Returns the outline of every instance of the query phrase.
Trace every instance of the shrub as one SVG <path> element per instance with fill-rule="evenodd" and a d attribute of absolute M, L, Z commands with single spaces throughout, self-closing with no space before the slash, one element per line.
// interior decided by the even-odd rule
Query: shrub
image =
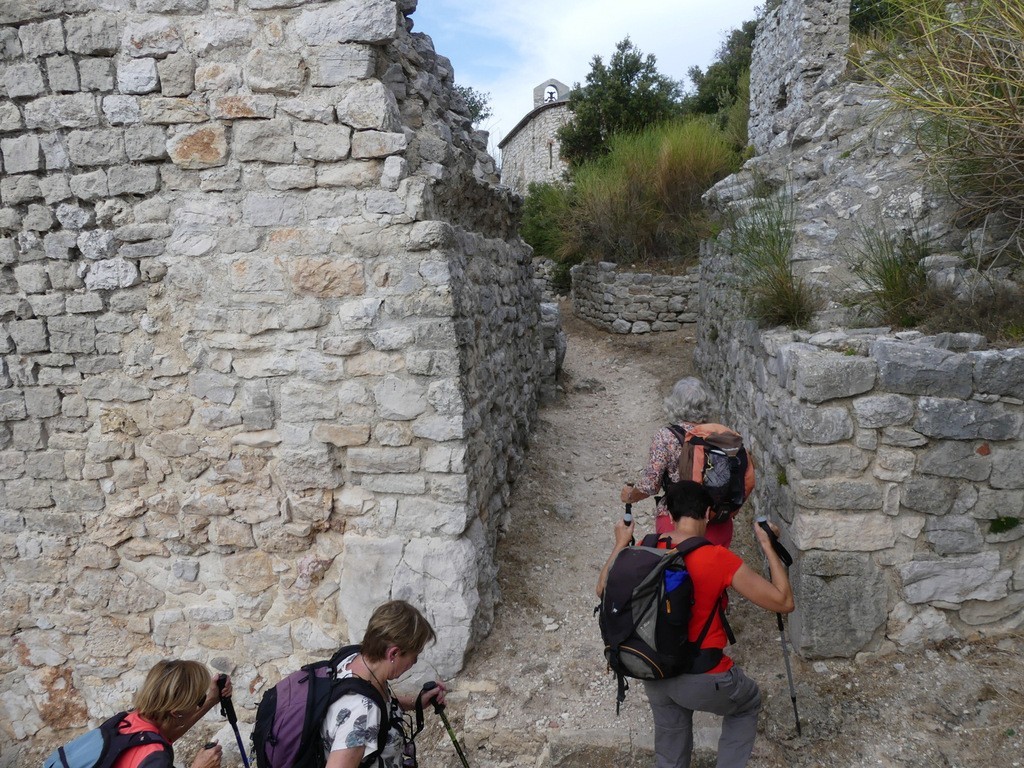
<path fill-rule="evenodd" d="M 790 262 L 790 255 L 795 238 L 794 215 L 792 198 L 785 194 L 775 194 L 758 201 L 748 214 L 738 219 L 729 231 L 728 242 L 731 251 L 738 259 L 740 283 L 739 287 L 751 315 L 763 326 L 784 324 L 796 327 L 807 327 L 820 303 L 815 293 L 804 279 L 795 275 Z"/>
<path fill-rule="evenodd" d="M 884 4 L 893 38 L 869 61 L 860 65 L 864 74 L 887 88 L 894 102 L 922 116 L 918 139 L 930 160 L 932 168 L 961 203 L 966 223 L 977 221 L 998 210 L 1024 224 L 1024 120 L 1021 113 L 1024 96 L 1024 5 L 1018 0 L 978 0 L 951 3 L 946 0 L 887 0 Z"/>
<path fill-rule="evenodd" d="M 897 235 L 886 229 L 864 224 L 858 227 L 856 240 L 852 247 L 851 259 L 854 271 L 864 285 L 856 302 L 870 311 L 876 318 L 885 324 L 902 327 L 913 326 L 922 320 L 922 307 L 919 300 L 927 286 L 926 274 L 921 261 L 928 253 L 927 245 L 920 236 L 909 234 Z"/>
<path fill-rule="evenodd" d="M 562 221 L 568 208 L 571 193 L 568 187 L 562 184 L 540 183 L 535 182 L 529 184 L 524 202 L 520 233 L 523 238 L 534 250 L 536 256 L 544 258 L 555 258 L 562 244 Z"/>

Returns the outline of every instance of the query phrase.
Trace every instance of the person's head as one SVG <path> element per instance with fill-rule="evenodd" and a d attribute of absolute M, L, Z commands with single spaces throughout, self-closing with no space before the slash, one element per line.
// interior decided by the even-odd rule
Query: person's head
<path fill-rule="evenodd" d="M 403 600 L 392 600 L 377 607 L 371 616 L 361 643 L 360 653 L 369 662 L 385 661 L 405 668 L 403 672 L 414 664 L 419 654 L 428 643 L 436 639 L 435 633 L 428 621 L 415 607 Z"/>
<path fill-rule="evenodd" d="M 663 401 L 665 413 L 670 421 L 674 424 L 682 422 L 702 422 L 707 420 L 710 398 L 708 393 L 699 379 L 692 377 L 685 377 L 676 382 L 671 393 Z"/>
<path fill-rule="evenodd" d="M 166 724 L 190 715 L 203 706 L 211 681 L 211 675 L 206 666 L 197 661 L 177 660 L 162 660 L 152 667 L 136 696 L 134 706 L 137 713 L 147 720 L 157 725 Z"/>
<path fill-rule="evenodd" d="M 684 517 L 700 520 L 706 520 L 708 512 L 714 501 L 702 485 L 693 481 L 681 481 L 671 485 L 667 488 L 666 497 L 667 508 L 674 522 Z"/>

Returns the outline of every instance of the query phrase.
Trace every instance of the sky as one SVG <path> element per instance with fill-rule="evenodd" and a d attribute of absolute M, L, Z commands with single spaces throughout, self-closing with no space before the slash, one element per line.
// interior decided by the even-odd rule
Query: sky
<path fill-rule="evenodd" d="M 492 155 L 498 143 L 533 106 L 533 88 L 551 77 L 570 86 L 584 82 L 593 56 L 598 53 L 607 64 L 618 42 L 628 35 L 643 54 L 654 54 L 660 73 L 683 82 L 685 89 L 693 88 L 685 73 L 694 65 L 706 68 L 729 32 L 755 16 L 755 8 L 761 4 L 752 0 L 420 0 L 412 17 L 415 31 L 432 37 L 436 51 L 453 61 L 456 83 L 490 94 L 489 102 L 494 115 L 478 126 L 489 131 Z"/>

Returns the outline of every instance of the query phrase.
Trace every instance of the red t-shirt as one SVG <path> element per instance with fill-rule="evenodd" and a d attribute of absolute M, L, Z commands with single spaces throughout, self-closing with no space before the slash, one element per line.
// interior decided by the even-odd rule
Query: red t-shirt
<path fill-rule="evenodd" d="M 733 576 L 743 563 L 740 557 L 722 546 L 710 545 L 701 547 L 685 556 L 685 562 L 694 584 L 694 603 L 692 607 L 688 635 L 691 640 L 696 640 L 723 590 L 731 585 Z M 701 648 L 726 648 L 728 639 L 720 616 L 715 615 Z M 723 654 L 722 660 L 708 674 L 724 672 L 733 666 L 732 659 Z"/>
<path fill-rule="evenodd" d="M 112 768 L 173 768 L 173 760 L 172 753 L 166 749 L 164 745 L 158 742 L 131 748 L 125 751 L 114 763 Z M 144 731 L 159 732 L 157 726 L 146 720 L 135 712 L 129 712 L 119 727 L 120 733 L 136 733 Z"/>

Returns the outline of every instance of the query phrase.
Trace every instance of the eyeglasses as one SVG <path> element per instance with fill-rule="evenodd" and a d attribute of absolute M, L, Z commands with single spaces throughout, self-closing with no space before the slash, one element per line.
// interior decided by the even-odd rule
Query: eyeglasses
<path fill-rule="evenodd" d="M 406 741 L 403 747 L 402 768 L 418 768 L 416 753 L 416 748 L 415 741 L 411 739 Z"/>
<path fill-rule="evenodd" d="M 206 695 L 204 694 L 202 698 L 199 701 L 197 705 L 197 709 L 200 709 L 204 707 L 206 702 Z"/>

